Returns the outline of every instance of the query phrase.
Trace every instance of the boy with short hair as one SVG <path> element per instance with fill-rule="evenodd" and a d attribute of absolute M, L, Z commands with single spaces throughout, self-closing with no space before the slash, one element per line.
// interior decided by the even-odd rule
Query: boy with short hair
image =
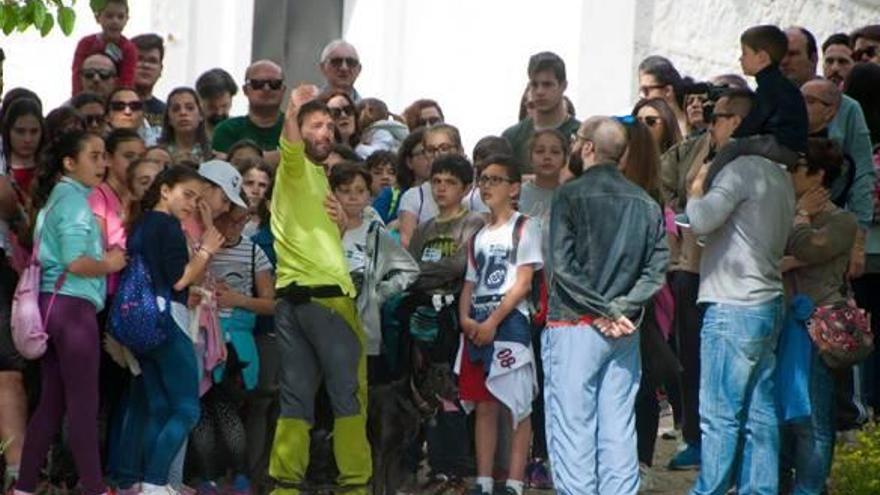
<path fill-rule="evenodd" d="M 715 176 L 728 163 L 739 156 L 751 154 L 763 156 L 775 162 L 792 168 L 807 151 L 808 119 L 805 102 L 799 89 L 780 72 L 779 66 L 788 49 L 787 35 L 775 25 L 760 25 L 747 29 L 741 36 L 741 66 L 745 74 L 756 78 L 757 86 L 754 103 L 750 112 L 735 131 L 731 144 L 719 150 L 710 167 L 703 188 L 707 192 Z M 714 119 L 731 117 L 727 115 L 716 114 Z"/>
<path fill-rule="evenodd" d="M 370 198 L 371 175 L 358 163 L 344 162 L 334 166 L 330 173 L 329 182 L 332 191 L 340 203 L 346 215 L 346 223 L 342 242 L 350 273 L 357 292 L 356 303 L 366 335 L 368 383 L 383 382 L 386 374 L 379 357 L 382 349 L 381 308 L 387 299 L 406 290 L 418 277 L 418 265 L 407 252 L 390 236 L 380 218 L 372 215 L 368 218 L 365 214 Z"/>
<path fill-rule="evenodd" d="M 511 446 L 509 474 L 504 493 L 508 495 L 522 495 L 524 486 L 523 479 L 531 438 L 531 406 L 537 386 L 534 362 L 531 346 L 531 330 L 527 297 L 530 293 L 533 273 L 543 265 L 540 225 L 514 209 L 513 202 L 520 192 L 520 166 L 512 157 L 499 155 L 488 159 L 478 181 L 482 198 L 491 211 L 489 223 L 475 234 L 469 245 L 467 274 L 459 302 L 459 315 L 463 336 L 456 367 L 459 372 L 460 397 L 467 409 L 476 408 L 475 440 L 477 459 L 477 479 L 472 495 L 487 495 L 493 492 L 492 468 L 497 442 L 497 429 L 502 403 L 513 421 L 514 431 Z"/>
<path fill-rule="evenodd" d="M 89 35 L 81 39 L 77 45 L 72 66 L 72 95 L 75 96 L 81 92 L 80 72 L 82 65 L 86 58 L 95 53 L 104 53 L 116 64 L 118 77 L 118 86 L 123 87 L 133 87 L 136 67 L 138 59 L 138 51 L 135 44 L 121 34 L 128 20 L 129 9 L 127 0 L 107 0 L 103 8 L 95 13 L 96 19 L 102 29 L 101 33 Z"/>

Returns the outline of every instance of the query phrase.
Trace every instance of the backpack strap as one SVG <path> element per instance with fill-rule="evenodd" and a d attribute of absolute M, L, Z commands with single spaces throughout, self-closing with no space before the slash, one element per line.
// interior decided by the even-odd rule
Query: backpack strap
<path fill-rule="evenodd" d="M 475 255 L 475 243 L 477 235 L 482 231 L 483 227 L 484 226 L 480 226 L 472 235 L 468 241 L 467 248 L 467 254 L 469 262 L 474 266 L 476 271 L 478 268 L 477 263 Z"/>
<path fill-rule="evenodd" d="M 257 291 L 255 273 L 255 266 L 256 250 L 257 246 L 255 242 L 251 239 L 249 239 L 252 245 L 251 254 L 251 264 L 250 262 L 251 273 L 252 293 L 253 297 L 257 297 Z"/>
<path fill-rule="evenodd" d="M 521 213 L 517 219 L 516 219 L 512 235 L 512 247 L 510 259 L 512 265 L 516 266 L 519 245 L 528 216 Z"/>

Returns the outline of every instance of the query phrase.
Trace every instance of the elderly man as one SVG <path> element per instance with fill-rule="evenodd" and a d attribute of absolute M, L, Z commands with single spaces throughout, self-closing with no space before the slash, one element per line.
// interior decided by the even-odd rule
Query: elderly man
<path fill-rule="evenodd" d="M 117 84 L 117 72 L 116 65 L 110 57 L 102 53 L 95 53 L 85 59 L 79 72 L 79 76 L 83 93 L 86 91 L 97 94 L 106 100 Z"/>
<path fill-rule="evenodd" d="M 744 155 L 735 159 L 720 171 L 705 194 L 703 188 L 708 167 L 704 166 L 691 184 L 686 209 L 693 233 L 705 239 L 700 265 L 699 303 L 706 305 L 701 335 L 701 359 L 700 408 L 702 438 L 700 476 L 691 494 L 724 494 L 735 482 L 740 493 L 776 494 L 778 489 L 779 428 L 775 407 L 774 382 L 776 343 L 781 330 L 783 290 L 780 264 L 794 216 L 795 200 L 790 177 L 782 166 L 758 155 Z M 746 90 L 735 90 L 718 100 L 714 109 L 714 119 L 709 129 L 713 141 L 720 147 L 726 144 L 752 107 L 752 94 Z"/>
<path fill-rule="evenodd" d="M 361 98 L 354 85 L 361 71 L 361 65 L 358 54 L 354 46 L 342 39 L 337 39 L 328 43 L 322 51 L 319 66 L 326 81 L 323 91 L 341 91 L 347 94 L 357 103 Z"/>
<path fill-rule="evenodd" d="M 559 187 L 551 207 L 549 252 L 551 257 L 548 327 L 541 336 L 545 378 L 545 406 L 548 444 L 555 487 L 562 494 L 606 493 L 620 495 L 635 494 L 640 486 L 634 419 L 634 404 L 641 377 L 638 328 L 644 316 L 644 308 L 663 283 L 668 261 L 668 251 L 660 206 L 643 190 L 624 177 L 617 166 L 626 149 L 627 133 L 623 125 L 610 117 L 594 117 L 586 121 L 576 134 L 576 144 L 585 168 L 582 176 Z"/>
<path fill-rule="evenodd" d="M 284 116 L 280 110 L 285 90 L 283 71 L 279 65 L 269 60 L 259 60 L 246 69 L 243 91 L 248 100 L 248 115 L 227 119 L 219 124 L 214 131 L 212 144 L 215 151 L 219 156 L 224 157 L 232 145 L 243 139 L 254 140 L 264 151 L 263 159 L 273 167 L 278 164 L 280 157 L 278 145 L 284 122 Z"/>
<path fill-rule="evenodd" d="M 840 108 L 842 98 L 842 94 L 836 84 L 830 80 L 824 79 L 815 79 L 805 83 L 801 88 L 807 107 L 809 124 L 809 132 L 811 136 L 819 134 L 827 134 L 827 129 L 829 125 L 833 120 Z"/>

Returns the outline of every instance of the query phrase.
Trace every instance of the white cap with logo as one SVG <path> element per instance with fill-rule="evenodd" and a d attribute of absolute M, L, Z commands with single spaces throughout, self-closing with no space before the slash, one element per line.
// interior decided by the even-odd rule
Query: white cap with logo
<path fill-rule="evenodd" d="M 249 208 L 241 197 L 241 187 L 243 180 L 241 174 L 228 162 L 220 160 L 211 160 L 201 164 L 198 171 L 201 176 L 215 185 L 221 188 L 232 203 L 243 208 Z"/>

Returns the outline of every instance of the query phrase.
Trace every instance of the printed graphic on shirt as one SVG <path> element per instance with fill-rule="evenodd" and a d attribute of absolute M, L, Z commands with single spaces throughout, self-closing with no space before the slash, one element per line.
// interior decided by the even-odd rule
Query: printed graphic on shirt
<path fill-rule="evenodd" d="M 438 262 L 444 258 L 455 254 L 458 248 L 455 238 L 448 235 L 441 235 L 427 241 L 424 245 L 420 260 L 423 262 Z"/>

